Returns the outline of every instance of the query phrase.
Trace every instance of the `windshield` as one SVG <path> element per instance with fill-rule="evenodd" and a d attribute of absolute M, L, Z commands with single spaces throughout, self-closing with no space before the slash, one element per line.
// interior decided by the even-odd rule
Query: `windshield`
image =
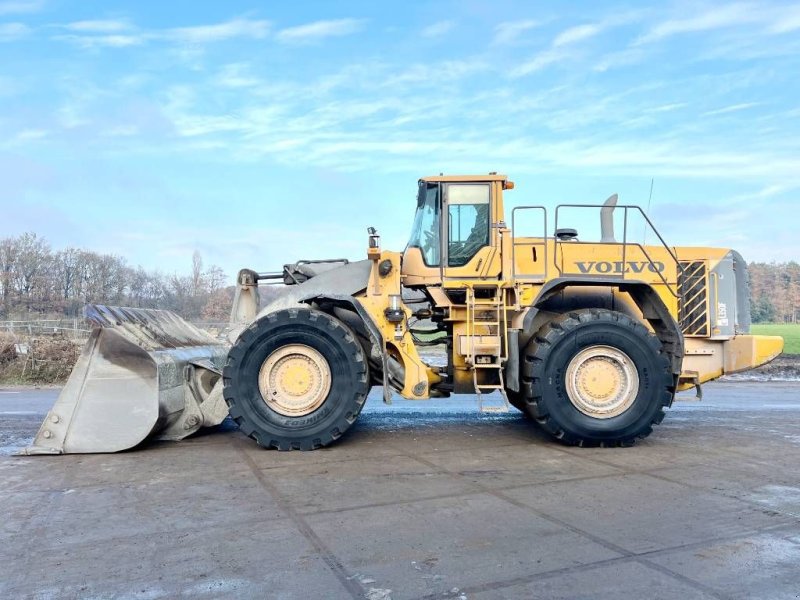
<path fill-rule="evenodd" d="M 407 247 L 416 247 L 420 249 L 426 266 L 438 266 L 440 262 L 440 239 L 439 235 L 440 229 L 439 184 L 420 182 L 417 203 L 417 207 L 412 227 L 411 236 Z"/>

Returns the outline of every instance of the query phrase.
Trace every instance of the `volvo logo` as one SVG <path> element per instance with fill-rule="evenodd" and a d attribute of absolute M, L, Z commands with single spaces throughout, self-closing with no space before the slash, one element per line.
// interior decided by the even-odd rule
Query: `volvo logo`
<path fill-rule="evenodd" d="M 640 273 L 647 271 L 654 273 L 660 273 L 664 271 L 665 267 L 664 263 L 657 261 L 652 262 L 646 261 L 631 261 L 627 262 L 617 261 L 588 261 L 584 262 L 575 262 L 581 273 L 585 274 L 594 273 L 607 274 L 612 273 L 616 274 L 631 273 Z"/>

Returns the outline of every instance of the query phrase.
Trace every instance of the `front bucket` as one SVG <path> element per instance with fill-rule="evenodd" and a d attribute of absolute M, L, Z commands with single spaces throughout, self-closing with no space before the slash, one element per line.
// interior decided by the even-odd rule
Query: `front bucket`
<path fill-rule="evenodd" d="M 182 439 L 202 426 L 218 424 L 228 412 L 221 395 L 220 373 L 228 350 L 227 345 L 168 311 L 86 305 L 85 313 L 94 328 L 65 386 L 25 454 L 51 454 L 115 452 L 132 448 L 147 439 Z"/>

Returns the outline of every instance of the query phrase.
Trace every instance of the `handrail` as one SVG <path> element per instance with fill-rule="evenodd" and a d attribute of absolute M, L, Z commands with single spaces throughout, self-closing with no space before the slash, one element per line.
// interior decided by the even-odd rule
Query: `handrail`
<path fill-rule="evenodd" d="M 621 244 L 622 248 L 622 264 L 626 265 L 627 251 L 628 244 L 638 248 L 654 268 L 656 264 L 641 243 L 627 241 L 628 221 L 628 210 L 637 211 L 644 219 L 646 224 L 653 232 L 675 263 L 680 276 L 684 275 L 685 271 L 674 251 L 666 242 L 642 208 L 637 205 L 618 205 L 614 208 L 623 210 L 623 240 Z M 603 208 L 605 205 L 595 204 L 561 204 L 556 206 L 555 215 L 555 230 L 558 230 L 559 210 L 563 208 Z M 656 272 L 665 286 L 675 298 L 680 298 L 680 294 L 676 292 L 660 270 L 656 268 L 650 270 Z M 613 245 L 620 245 L 620 242 L 591 242 L 592 244 Z M 554 266 L 562 276 L 564 271 L 558 266 L 558 261 L 554 259 Z M 624 266 L 619 278 L 624 280 L 626 275 Z M 555 245 L 557 249 L 560 244 L 565 243 L 555 238 Z"/>

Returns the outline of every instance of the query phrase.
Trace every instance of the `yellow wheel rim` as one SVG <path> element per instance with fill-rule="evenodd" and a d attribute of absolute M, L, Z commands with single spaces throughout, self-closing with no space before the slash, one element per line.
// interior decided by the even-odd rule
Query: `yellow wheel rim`
<path fill-rule="evenodd" d="M 291 344 L 280 348 L 269 355 L 260 368 L 258 382 L 262 398 L 269 408 L 282 415 L 296 417 L 308 415 L 319 408 L 328 396 L 331 384 L 331 373 L 327 360 L 316 350 L 303 344 Z"/>
<path fill-rule="evenodd" d="M 632 360 L 621 350 L 608 346 L 598 345 L 586 348 L 574 356 L 568 365 L 565 379 L 567 395 L 574 406 L 582 413 L 595 418 L 605 419 L 620 415 L 630 408 L 638 394 L 639 384 L 638 372 Z"/>

